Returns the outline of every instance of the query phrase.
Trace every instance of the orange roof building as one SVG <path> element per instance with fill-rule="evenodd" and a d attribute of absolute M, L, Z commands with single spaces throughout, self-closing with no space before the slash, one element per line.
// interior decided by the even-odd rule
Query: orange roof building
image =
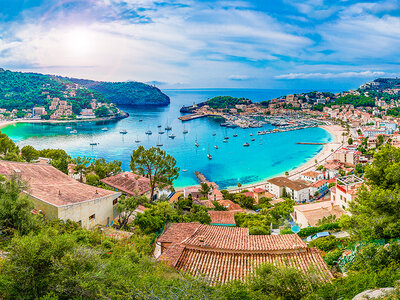
<path fill-rule="evenodd" d="M 188 272 L 195 276 L 203 276 L 213 284 L 224 283 L 235 280 L 246 280 L 253 272 L 256 267 L 263 263 L 268 263 L 292 266 L 302 271 L 306 271 L 311 267 L 316 268 L 322 278 L 327 279 L 332 278 L 332 274 L 328 270 L 326 265 L 316 248 L 310 249 L 296 234 L 286 235 L 249 235 L 249 228 L 228 227 L 220 226 L 204 225 L 197 223 L 182 223 L 180 224 L 173 224 L 158 238 L 158 243 L 161 247 L 161 255 L 158 259 L 166 262 L 178 270 Z"/>
<path fill-rule="evenodd" d="M 79 182 L 48 164 L 40 164 L 4 161 L 0 161 L 0 174 L 7 177 L 16 176 L 20 178 L 27 186 L 24 191 L 32 200 L 36 209 L 50 219 L 58 218 L 64 220 L 71 220 L 80 223 L 82 227 L 89 228 L 99 224 L 104 225 L 111 224 L 114 218 L 114 206 L 117 202 L 117 198 L 121 195 L 121 193 L 91 186 Z"/>

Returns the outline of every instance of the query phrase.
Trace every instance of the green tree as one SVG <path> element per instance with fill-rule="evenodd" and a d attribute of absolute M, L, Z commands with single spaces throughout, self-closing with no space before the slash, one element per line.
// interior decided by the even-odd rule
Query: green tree
<path fill-rule="evenodd" d="M 151 147 L 150 149 L 146 149 L 142 146 L 139 146 L 138 149 L 134 150 L 131 156 L 130 167 L 133 172 L 147 177 L 150 181 L 150 201 L 154 201 L 154 192 L 156 187 L 162 188 L 172 184 L 174 180 L 178 178 L 179 174 L 179 168 L 176 166 L 176 159 L 159 148 L 155 147 Z"/>
<path fill-rule="evenodd" d="M 199 191 L 200 194 L 207 196 L 210 192 L 211 188 L 207 183 L 203 182 L 202 184 L 201 182 L 201 187 Z"/>
<path fill-rule="evenodd" d="M 351 145 L 353 144 L 353 139 L 350 137 L 348 140 L 348 144 Z"/>
<path fill-rule="evenodd" d="M 0 227 L 3 232 L 16 231 L 22 234 L 26 234 L 37 226 L 37 217 L 31 213 L 33 208 L 33 204 L 26 195 L 22 193 L 24 187 L 16 176 L 0 183 Z"/>
<path fill-rule="evenodd" d="M 128 197 L 122 196 L 119 200 L 116 206 L 116 209 L 119 215 L 118 218 L 118 223 L 120 228 L 127 228 L 128 223 L 130 219 L 133 215 L 135 211 L 138 206 L 146 203 L 149 201 L 147 197 L 143 195 L 140 195 L 136 194 L 138 195 Z"/>
<path fill-rule="evenodd" d="M 90 167 L 100 179 L 103 179 L 117 174 L 121 172 L 122 170 L 121 166 L 123 162 L 116 160 L 110 162 L 106 162 L 104 158 L 100 158 L 102 159 L 97 159 L 93 161 Z"/>
<path fill-rule="evenodd" d="M 240 182 L 238 182 L 237 186 L 239 189 L 239 193 L 240 191 L 240 187 L 241 189 L 242 185 Z"/>
<path fill-rule="evenodd" d="M 79 174 L 80 178 L 80 182 L 83 182 L 83 176 L 86 175 L 89 170 L 89 165 L 91 161 L 91 158 L 87 157 L 83 157 L 77 156 L 73 161 L 74 165 L 75 164 L 74 168 L 74 172 L 75 174 Z"/>
<path fill-rule="evenodd" d="M 2 154 L 4 156 L 11 152 L 15 154 L 19 154 L 19 148 L 15 144 L 6 134 L 0 133 L 0 154 Z"/>
<path fill-rule="evenodd" d="M 22 158 L 26 160 L 27 162 L 31 162 L 33 160 L 37 159 L 39 156 L 39 152 L 33 147 L 29 145 L 25 146 L 21 149 L 21 154 Z"/>
<path fill-rule="evenodd" d="M 94 111 L 96 117 L 100 118 L 102 117 L 106 117 L 110 115 L 109 109 L 107 107 L 103 106 L 102 106 L 98 108 Z"/>

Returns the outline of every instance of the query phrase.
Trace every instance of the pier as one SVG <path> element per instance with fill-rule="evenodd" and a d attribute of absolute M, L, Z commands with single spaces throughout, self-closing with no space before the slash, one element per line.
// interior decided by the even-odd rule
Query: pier
<path fill-rule="evenodd" d="M 201 172 L 195 171 L 195 174 L 198 179 L 200 183 L 205 182 L 207 182 L 207 179 L 206 178 Z"/>
<path fill-rule="evenodd" d="M 308 145 L 324 145 L 328 143 L 318 143 L 304 142 L 298 142 L 295 144 Z"/>
<path fill-rule="evenodd" d="M 190 114 L 179 117 L 178 119 L 182 121 L 187 121 L 195 119 L 209 116 L 211 114 L 203 114 L 193 113 L 195 114 Z"/>

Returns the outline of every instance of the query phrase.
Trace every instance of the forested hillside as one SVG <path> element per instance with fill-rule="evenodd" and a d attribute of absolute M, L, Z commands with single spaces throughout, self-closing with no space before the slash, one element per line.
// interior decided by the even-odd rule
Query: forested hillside
<path fill-rule="evenodd" d="M 169 97 L 163 93 L 156 87 L 139 82 L 130 81 L 128 82 L 104 82 L 72 78 L 66 78 L 70 81 L 100 93 L 114 103 L 121 105 L 148 105 L 161 106 L 168 105 L 170 101 Z"/>

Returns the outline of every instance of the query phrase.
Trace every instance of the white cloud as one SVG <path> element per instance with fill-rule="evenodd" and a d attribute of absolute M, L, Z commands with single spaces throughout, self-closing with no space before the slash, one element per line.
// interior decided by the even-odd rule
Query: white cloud
<path fill-rule="evenodd" d="M 385 72 L 377 71 L 363 71 L 359 72 L 355 72 L 327 73 L 293 73 L 278 75 L 274 77 L 277 79 L 323 79 L 344 78 L 348 78 L 363 77 L 361 78 L 377 77 L 385 75 Z"/>
<path fill-rule="evenodd" d="M 246 75 L 231 75 L 227 77 L 231 80 L 242 81 L 250 79 L 250 77 Z"/>

